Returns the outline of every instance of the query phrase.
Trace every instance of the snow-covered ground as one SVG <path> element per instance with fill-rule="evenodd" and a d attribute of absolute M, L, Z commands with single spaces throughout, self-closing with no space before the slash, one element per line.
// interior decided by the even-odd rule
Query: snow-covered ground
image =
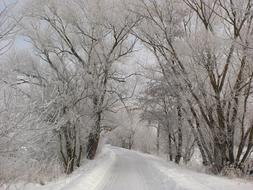
<path fill-rule="evenodd" d="M 29 183 L 30 184 L 25 184 L 21 183 L 13 185 L 10 187 L 8 187 L 7 190 L 80 190 L 78 189 L 85 190 L 95 190 L 97 185 L 105 178 L 105 176 L 109 171 L 109 169 L 115 161 L 115 153 L 111 150 L 110 146 L 105 146 L 99 155 L 95 160 L 91 161 L 90 160 L 88 164 L 86 164 L 82 167 L 74 172 L 70 176 L 59 179 L 46 185 L 33 184 Z M 7 187 L 0 187 L 0 190 L 5 190 L 6 188 Z"/>
<path fill-rule="evenodd" d="M 76 172 L 67 180 L 63 179 L 53 183 L 43 186 L 26 185 L 23 189 L 26 190 L 169 190 L 228 190 L 253 190 L 253 182 L 246 181 L 239 179 L 230 179 L 208 175 L 181 168 L 172 163 L 168 163 L 156 157 L 115 147 L 106 146 L 99 157 L 95 161 L 91 161 L 89 164 L 85 165 L 85 169 L 80 169 Z"/>

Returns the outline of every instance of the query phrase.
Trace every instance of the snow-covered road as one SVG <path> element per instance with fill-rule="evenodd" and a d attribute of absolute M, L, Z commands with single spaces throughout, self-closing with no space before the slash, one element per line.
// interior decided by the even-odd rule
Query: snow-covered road
<path fill-rule="evenodd" d="M 162 160 L 154 156 L 139 153 L 135 151 L 130 151 L 125 149 L 114 147 L 109 146 L 108 148 L 114 156 L 114 160 L 107 172 L 105 176 L 94 190 L 229 190 L 253 190 L 253 183 L 246 181 L 238 179 L 233 179 L 233 180 L 222 177 L 213 176 L 201 173 L 196 172 L 186 169 L 181 168 L 173 163 L 169 163 Z"/>
<path fill-rule="evenodd" d="M 99 190 L 163 190 L 174 189 L 175 183 L 173 180 L 170 180 L 151 164 L 148 159 L 144 158 L 142 155 L 127 150 L 116 148 L 111 148 L 115 154 L 116 158 L 114 163 L 110 170 L 109 174 L 103 181 L 98 189 Z"/>
<path fill-rule="evenodd" d="M 91 161 L 87 164 L 75 171 L 71 176 L 55 181 L 43 186 L 29 184 L 23 187 L 16 185 L 9 189 L 14 190 L 20 189 L 25 190 L 243 190 L 253 190 L 253 182 L 240 179 L 230 179 L 223 177 L 219 177 L 193 171 L 178 166 L 173 163 L 169 163 L 157 157 L 137 152 L 110 146 L 105 146 L 102 151 L 95 160 Z"/>

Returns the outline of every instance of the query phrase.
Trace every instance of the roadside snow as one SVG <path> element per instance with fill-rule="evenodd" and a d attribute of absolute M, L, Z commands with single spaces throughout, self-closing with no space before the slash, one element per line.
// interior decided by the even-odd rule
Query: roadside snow
<path fill-rule="evenodd" d="M 85 174 L 86 175 L 81 175 L 72 181 L 63 188 L 60 190 L 95 190 L 96 188 L 105 177 L 109 170 L 113 164 L 115 160 L 115 155 L 113 151 L 112 151 L 107 147 L 104 149 L 103 149 L 105 152 L 104 157 L 102 162 L 99 162 L 97 166 L 90 172 Z"/>
<path fill-rule="evenodd" d="M 206 174 L 195 172 L 188 169 L 181 168 L 181 167 L 176 165 L 173 163 L 168 163 L 162 160 L 154 159 L 152 159 L 153 165 L 161 172 L 169 178 L 173 179 L 175 182 L 176 186 L 175 190 L 183 190 L 181 189 L 190 190 L 253 190 L 253 182 L 245 181 L 247 180 L 237 179 L 230 179 L 223 177 L 214 176 Z"/>
<path fill-rule="evenodd" d="M 13 184 L 9 187 L 8 188 L 8 190 L 95 190 L 97 185 L 100 183 L 105 176 L 111 166 L 112 166 L 115 159 L 115 155 L 114 153 L 110 148 L 110 146 L 105 146 L 102 151 L 96 159 L 92 161 L 90 161 L 82 167 L 74 172 L 69 176 L 62 177 L 62 178 L 42 186 L 43 185 L 29 183 L 27 184 L 21 183 Z M 7 187 L 2 186 L 4 187 L 0 187 L 0 190 L 5 190 Z"/>
<path fill-rule="evenodd" d="M 48 184 L 44 186 L 29 184 L 25 186 L 16 185 L 16 189 L 13 185 L 10 190 L 88 190 L 164 190 L 243 190 L 253 190 L 253 183 L 245 180 L 237 179 L 232 180 L 224 177 L 219 177 L 196 172 L 180 167 L 173 163 L 169 163 L 161 159 L 154 156 L 140 153 L 135 151 L 131 151 L 117 147 L 105 146 L 97 159 L 91 161 L 83 167 L 74 172 L 71 176 Z"/>

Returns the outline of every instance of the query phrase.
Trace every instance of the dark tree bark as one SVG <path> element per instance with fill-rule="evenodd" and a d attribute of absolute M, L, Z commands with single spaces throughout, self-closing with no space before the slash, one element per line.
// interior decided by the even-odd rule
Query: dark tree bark
<path fill-rule="evenodd" d="M 82 154 L 82 146 L 80 146 L 79 151 L 77 158 L 76 165 L 78 167 L 80 167 L 80 165 Z"/>
<path fill-rule="evenodd" d="M 87 155 L 87 159 L 93 160 L 95 157 L 98 146 L 99 140 L 99 136 L 96 134 L 90 133 L 89 136 L 87 147 L 87 152 L 86 150 Z"/>
<path fill-rule="evenodd" d="M 178 114 L 177 112 L 178 116 L 178 132 L 177 136 L 178 138 L 177 145 L 178 143 L 177 148 L 177 150 L 175 158 L 175 163 L 179 164 L 180 161 L 182 156 L 182 147 L 183 143 L 182 130 L 182 110 L 180 105 L 178 105 L 177 110 Z"/>
<path fill-rule="evenodd" d="M 160 124 L 158 124 L 157 129 L 156 143 L 157 155 L 159 155 L 160 149 L 160 126 L 161 128 Z"/>
<path fill-rule="evenodd" d="M 77 149 L 81 149 L 81 145 L 77 143 L 77 137 L 76 128 L 75 126 L 71 126 L 71 124 L 70 122 L 66 122 L 68 123 L 64 126 L 62 128 L 59 134 L 60 146 L 60 153 L 62 157 L 64 163 L 65 173 L 68 174 L 72 173 L 74 171 L 74 167 L 77 160 L 76 161 L 77 157 L 76 155 Z M 81 159 L 81 152 L 79 152 L 79 155 Z"/>
<path fill-rule="evenodd" d="M 89 133 L 87 148 L 87 159 L 93 160 L 95 157 L 99 142 L 100 137 L 101 125 L 101 118 L 102 112 L 100 111 L 99 110 L 96 114 L 95 122 L 95 126 L 93 131 L 91 131 L 90 135 Z"/>
<path fill-rule="evenodd" d="M 172 138 L 170 133 L 169 132 L 168 139 L 168 147 L 169 151 L 168 149 L 169 159 L 171 161 L 173 161 L 172 146 L 172 139 L 170 138 Z"/>

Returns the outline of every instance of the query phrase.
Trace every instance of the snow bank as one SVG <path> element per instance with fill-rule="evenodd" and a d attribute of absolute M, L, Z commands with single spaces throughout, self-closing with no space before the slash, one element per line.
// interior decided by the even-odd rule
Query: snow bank
<path fill-rule="evenodd" d="M 76 178 L 76 179 L 72 181 L 63 188 L 60 190 L 95 190 L 96 188 L 100 183 L 106 175 L 113 164 L 115 160 L 115 154 L 107 147 L 103 149 L 103 159 L 101 159 L 101 162 L 97 163 L 98 165 L 94 168 L 93 168 L 91 172 Z"/>
<path fill-rule="evenodd" d="M 6 190 L 4 189 L 13 190 L 95 190 L 97 186 L 98 186 L 105 176 L 113 164 L 115 160 L 115 153 L 111 150 L 109 146 L 105 146 L 102 150 L 102 151 L 95 160 L 89 162 L 74 172 L 70 176 L 64 177 L 63 177 L 54 182 L 51 182 L 43 186 L 38 184 L 30 184 L 32 183 L 27 184 L 21 183 L 13 184 L 9 187 L 3 187 L 5 186 L 0 187 L 0 190 Z"/>
<path fill-rule="evenodd" d="M 167 176 L 167 180 L 172 181 L 174 181 L 175 187 L 173 187 L 173 190 L 253 190 L 253 182 L 237 178 L 231 179 L 225 177 L 209 175 L 207 174 L 194 171 L 192 169 L 182 168 L 183 167 L 177 165 L 172 162 L 167 162 L 163 159 L 153 155 L 136 152 L 139 155 L 144 157 L 150 161 L 154 168 L 158 169 L 161 173 Z"/>
<path fill-rule="evenodd" d="M 181 189 L 188 190 L 243 190 L 253 190 L 253 183 L 239 179 L 233 179 L 233 180 L 222 177 L 215 176 L 199 173 L 185 169 L 179 167 L 172 163 L 167 163 L 163 161 L 155 159 L 153 162 L 154 167 L 156 168 L 165 175 L 169 178 L 174 180 L 176 185 L 176 186 L 175 190 L 183 190 Z"/>

